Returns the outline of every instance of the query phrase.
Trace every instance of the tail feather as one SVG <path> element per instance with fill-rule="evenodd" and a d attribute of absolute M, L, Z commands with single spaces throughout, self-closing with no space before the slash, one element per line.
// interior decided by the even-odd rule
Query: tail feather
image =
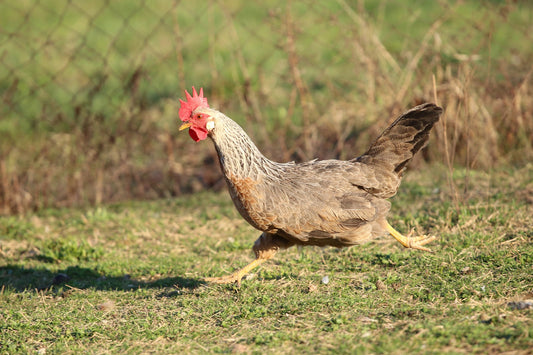
<path fill-rule="evenodd" d="M 433 126 L 438 121 L 443 109 L 431 103 L 427 103 L 417 106 L 406 112 L 394 121 L 373 143 L 365 154 L 355 160 L 374 166 L 380 170 L 397 173 L 400 178 L 405 167 L 417 152 L 426 145 L 429 137 L 429 133 Z"/>

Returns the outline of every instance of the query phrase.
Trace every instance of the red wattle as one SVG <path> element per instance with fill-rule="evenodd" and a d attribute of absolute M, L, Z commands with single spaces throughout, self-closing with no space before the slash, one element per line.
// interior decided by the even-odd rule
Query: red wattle
<path fill-rule="evenodd" d="M 204 130 L 200 128 L 196 127 L 190 127 L 189 130 L 189 134 L 194 141 L 198 142 L 198 141 L 206 139 L 208 134 L 207 130 Z"/>

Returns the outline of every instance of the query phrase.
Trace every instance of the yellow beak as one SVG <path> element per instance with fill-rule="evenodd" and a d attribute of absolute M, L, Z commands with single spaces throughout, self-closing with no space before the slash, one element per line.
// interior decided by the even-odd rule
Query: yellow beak
<path fill-rule="evenodd" d="M 190 127 L 192 124 L 188 122 L 185 123 L 184 123 L 179 127 L 179 131 L 181 131 Z"/>

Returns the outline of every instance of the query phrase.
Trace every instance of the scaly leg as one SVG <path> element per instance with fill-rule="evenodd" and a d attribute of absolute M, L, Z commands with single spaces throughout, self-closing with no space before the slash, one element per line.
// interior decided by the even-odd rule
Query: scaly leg
<path fill-rule="evenodd" d="M 436 237 L 432 236 L 428 236 L 424 235 L 415 237 L 411 237 L 412 232 L 407 236 L 402 235 L 401 233 L 397 231 L 385 220 L 385 227 L 388 232 L 401 244 L 406 248 L 411 248 L 425 251 L 432 252 L 431 249 L 422 246 L 436 240 Z"/>
<path fill-rule="evenodd" d="M 240 284 L 242 278 L 253 269 L 274 256 L 278 250 L 287 248 L 293 245 L 293 243 L 283 238 L 276 235 L 264 232 L 258 240 L 254 243 L 253 250 L 256 256 L 256 259 L 246 266 L 230 275 L 221 277 L 213 277 L 205 278 L 204 281 L 222 284 L 235 283 Z"/>
<path fill-rule="evenodd" d="M 267 260 L 269 260 L 265 258 L 257 258 L 249 264 L 243 268 L 237 271 L 230 275 L 219 277 L 210 277 L 204 278 L 205 281 L 210 282 L 221 284 L 237 283 L 239 286 L 241 282 L 241 279 L 253 269 L 261 264 Z"/>

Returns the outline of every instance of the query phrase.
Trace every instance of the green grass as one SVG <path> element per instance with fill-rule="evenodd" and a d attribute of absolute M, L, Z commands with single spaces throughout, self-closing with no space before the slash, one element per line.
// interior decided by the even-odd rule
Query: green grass
<path fill-rule="evenodd" d="M 528 353 L 533 345 L 533 309 L 517 309 L 510 303 L 533 299 L 531 266 L 533 262 L 533 190 L 530 166 L 517 170 L 488 174 L 462 170 L 455 171 L 452 186 L 448 182 L 446 170 L 436 166 L 426 167 L 426 172 L 409 172 L 394 202 L 390 223 L 403 231 L 411 229 L 439 236 L 432 246 L 434 254 L 402 249 L 392 238 L 385 237 L 373 243 L 347 249 L 293 248 L 280 253 L 253 273 L 241 286 L 204 284 L 201 277 L 225 274 L 252 261 L 250 247 L 259 234 L 239 217 L 227 194 L 203 193 L 150 202 L 130 202 L 85 209 L 48 209 L 20 217 L 0 217 L 0 352 L 8 354 L 34 352 L 45 353 L 306 353 Z"/>

